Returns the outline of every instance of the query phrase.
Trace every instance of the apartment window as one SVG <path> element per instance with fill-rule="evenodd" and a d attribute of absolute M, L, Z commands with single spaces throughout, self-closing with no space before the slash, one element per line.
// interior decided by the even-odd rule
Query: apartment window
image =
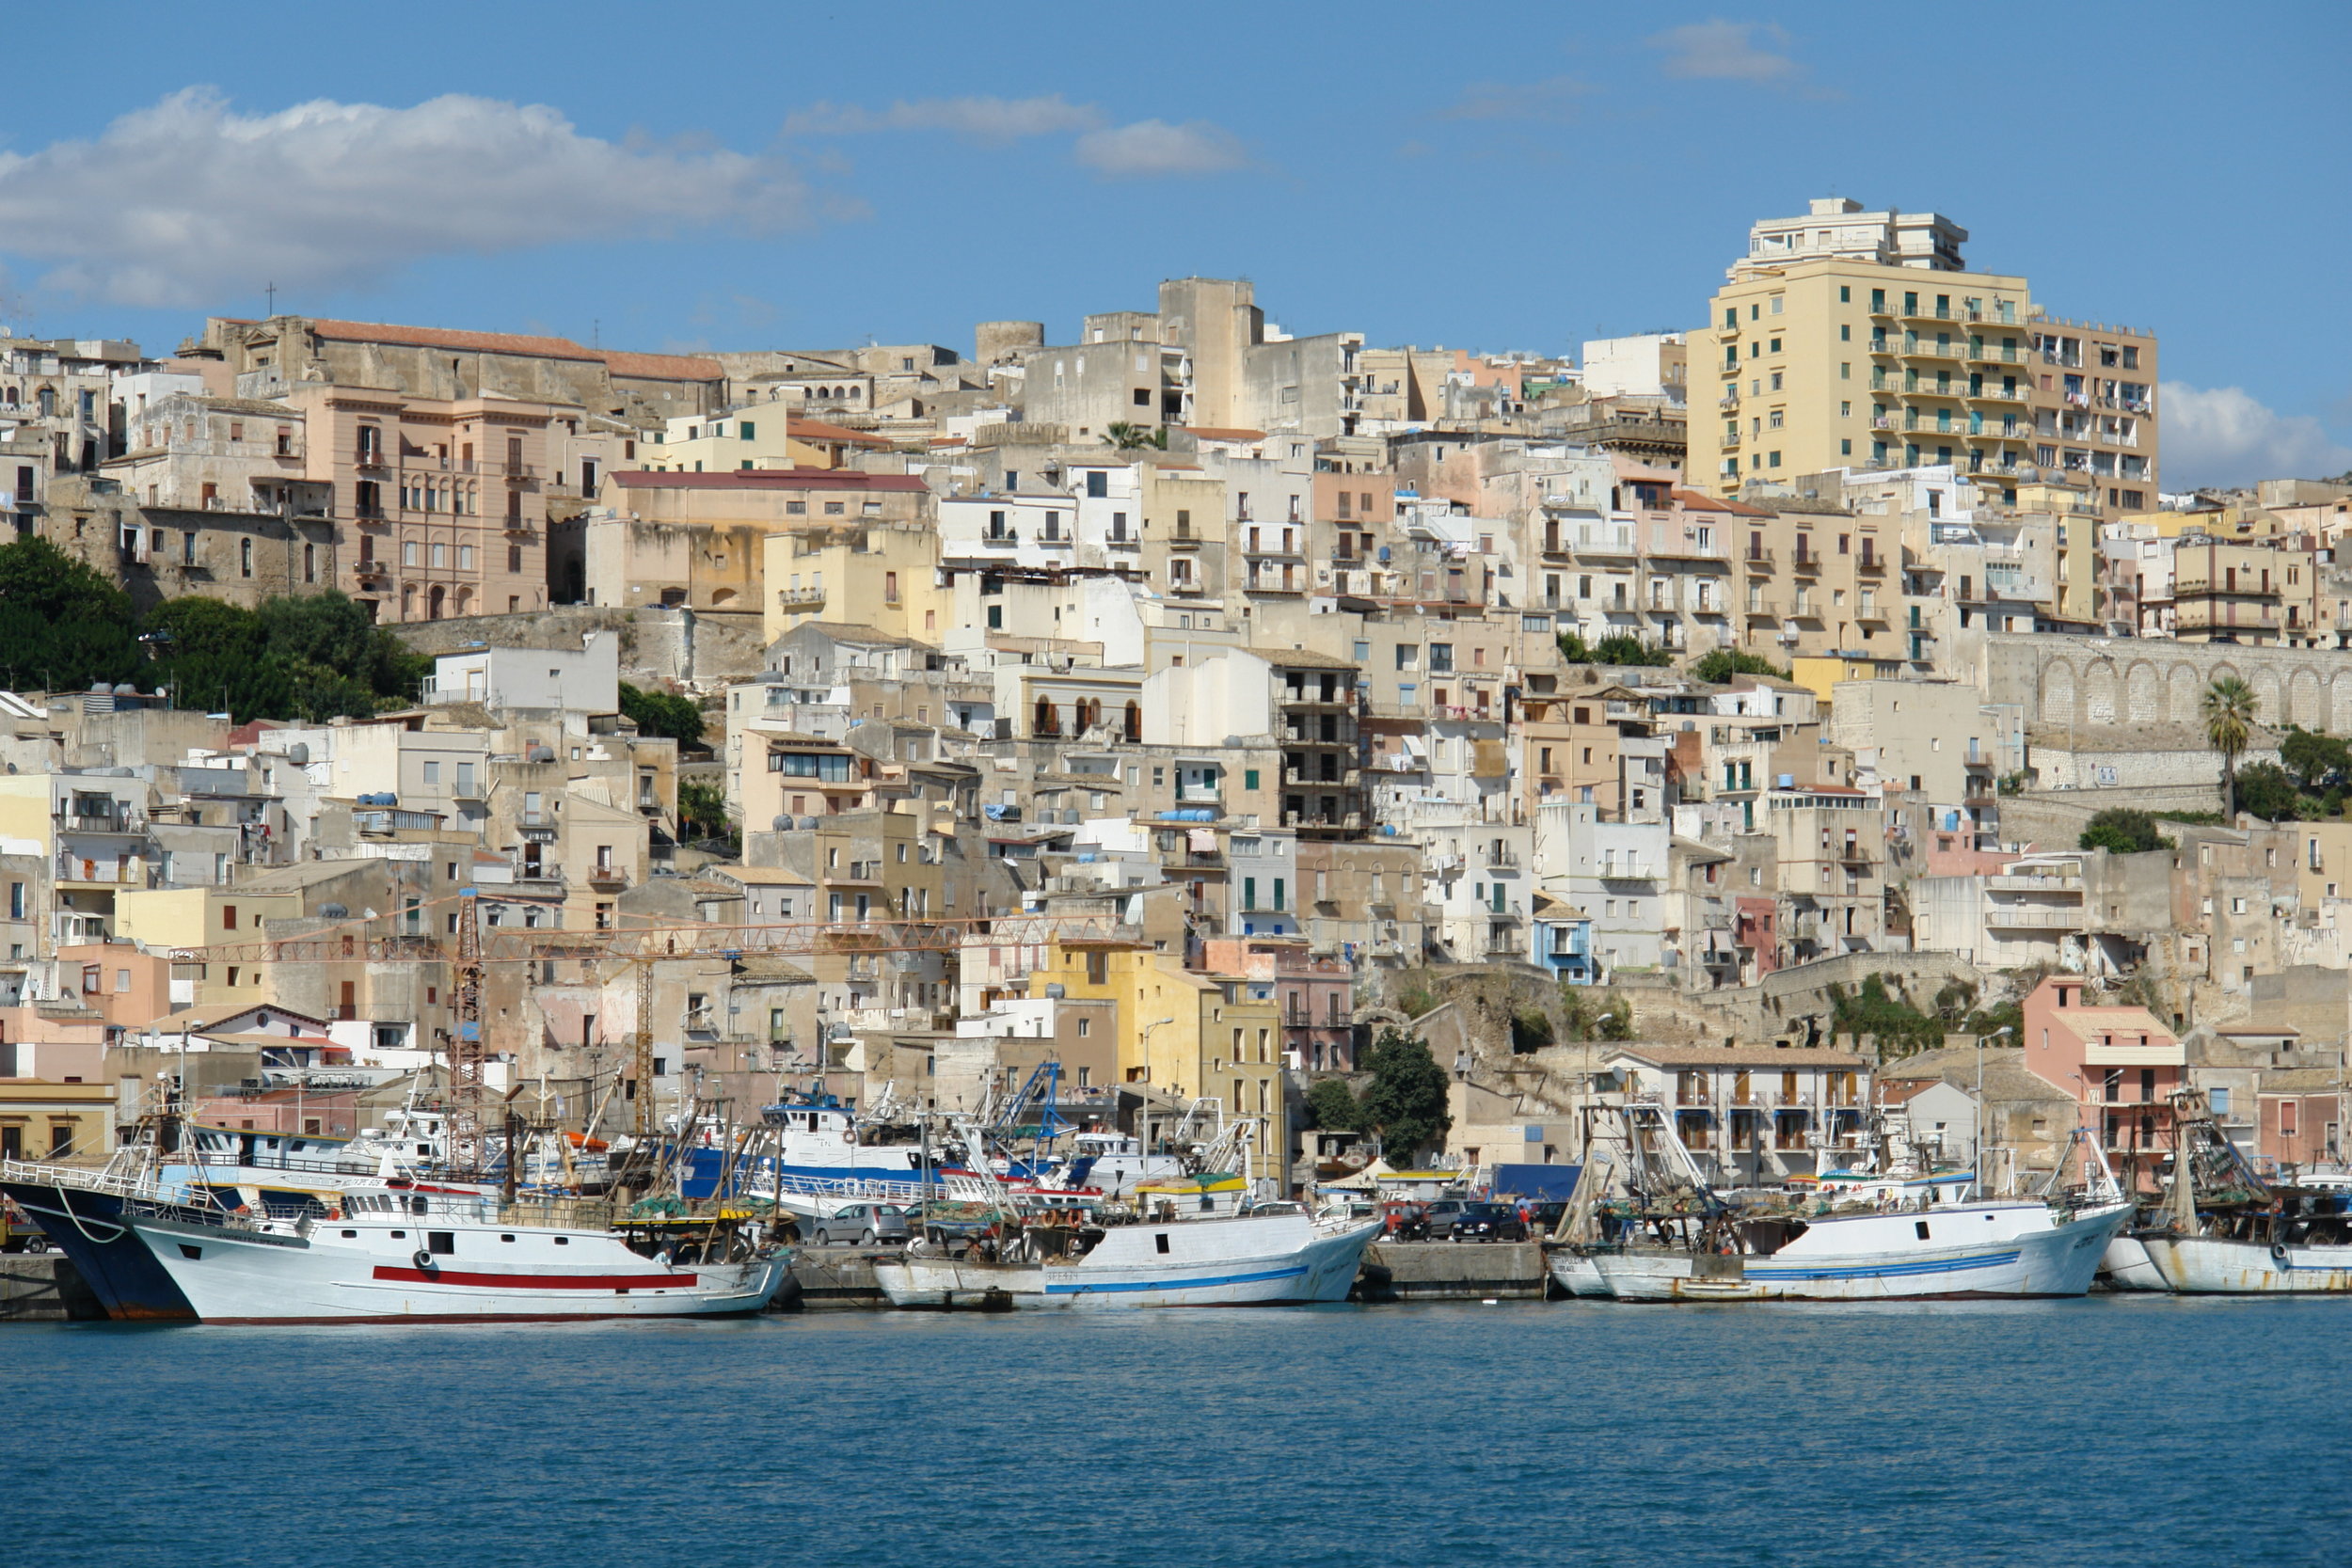
<path fill-rule="evenodd" d="M 403 541 L 401 561 L 403 565 L 412 567 L 418 563 L 418 550 L 416 541 Z"/>
<path fill-rule="evenodd" d="M 1847 324 L 1841 324 L 1839 329 L 1840 341 L 1851 341 L 1851 325 Z"/>
<path fill-rule="evenodd" d="M 250 578 L 253 575 L 254 553 L 252 541 L 248 538 L 240 541 L 240 574 L 242 578 Z"/>
<path fill-rule="evenodd" d="M 1841 380 L 1851 380 L 1851 362 L 1840 362 L 1839 374 Z"/>

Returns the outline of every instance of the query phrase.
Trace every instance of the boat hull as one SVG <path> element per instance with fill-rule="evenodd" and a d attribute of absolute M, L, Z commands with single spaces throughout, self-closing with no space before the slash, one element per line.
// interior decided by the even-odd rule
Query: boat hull
<path fill-rule="evenodd" d="M 1336 1232 L 1248 1217 L 1130 1227 L 1114 1233 L 1076 1264 L 991 1262 L 916 1255 L 876 1264 L 877 1282 L 897 1308 L 938 1310 L 1089 1310 L 1316 1304 L 1344 1301 L 1355 1280 L 1362 1253 L 1382 1228 L 1377 1222 Z M 1172 1243 L 1168 1253 L 1144 1248 L 1163 1235 Z"/>
<path fill-rule="evenodd" d="M 2102 1257 L 2099 1268 L 2099 1282 L 2110 1290 L 2118 1291 L 2165 1292 L 2170 1290 L 2161 1271 L 2155 1266 L 2142 1240 L 2133 1235 L 2119 1235 L 2109 1243 Z"/>
<path fill-rule="evenodd" d="M 300 1236 L 135 1215 L 127 1221 L 205 1323 L 469 1323 L 721 1316 L 757 1312 L 773 1296 L 790 1265 L 783 1255 L 731 1263 L 669 1266 L 619 1249 L 580 1248 L 586 1267 L 433 1259 L 431 1266 L 368 1245 L 316 1244 Z M 516 1227 L 515 1234 L 551 1239 L 552 1234 Z"/>
<path fill-rule="evenodd" d="M 1607 1298 L 1612 1294 L 1608 1282 L 1601 1273 L 1595 1256 L 1581 1253 L 1568 1247 L 1558 1247 L 1550 1251 L 1548 1265 L 1552 1279 L 1570 1296 L 1583 1298 Z"/>
<path fill-rule="evenodd" d="M 2116 1204 L 2027 1229 L 2016 1222 L 2040 1207 L 1992 1206 L 1874 1216 L 1817 1224 L 1796 1243 L 1766 1257 L 1697 1259 L 1678 1249 L 1645 1249 L 1597 1259 L 1600 1272 L 1618 1300 L 1659 1302 L 1739 1301 L 1861 1301 L 2063 1297 L 2087 1294 L 2108 1243 L 2131 1216 L 2129 1206 Z M 1995 1227 L 1995 1239 L 1966 1240 L 1977 1219 Z"/>
<path fill-rule="evenodd" d="M 2185 1294 L 2319 1294 L 2352 1293 L 2352 1245 L 2275 1247 L 2264 1243 L 2208 1237 L 2175 1237 L 2152 1234 L 2142 1238 L 2145 1251 L 2169 1289 Z"/>
<path fill-rule="evenodd" d="M 197 1319 L 197 1310 L 140 1237 L 120 1221 L 121 1198 L 115 1195 L 78 1188 L 13 1181 L 0 1184 L 1 1191 L 38 1222 L 53 1244 L 69 1259 L 111 1320 L 186 1323 Z"/>

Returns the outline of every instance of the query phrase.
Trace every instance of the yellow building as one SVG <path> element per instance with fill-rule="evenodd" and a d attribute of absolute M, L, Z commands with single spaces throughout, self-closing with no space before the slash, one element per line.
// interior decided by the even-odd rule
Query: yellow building
<path fill-rule="evenodd" d="M 952 592 L 939 583 L 939 536 L 934 527 L 913 523 L 877 524 L 857 527 L 774 533 L 763 541 L 763 641 L 771 643 L 796 626 L 813 621 L 845 622 L 936 643 L 950 622 Z"/>
<path fill-rule="evenodd" d="M 1031 997 L 1060 996 L 1115 1002 L 1120 1079 L 1176 1101 L 1210 1101 L 1223 1115 L 1248 1124 L 1253 1174 L 1287 1188 L 1282 1028 L 1273 983 L 1190 972 L 1176 956 L 1127 942 L 1075 942 L 1057 944 L 1030 978 Z"/>
<path fill-rule="evenodd" d="M 644 469 L 657 472 L 712 472 L 751 469 L 838 468 L 857 451 L 888 451 L 893 443 L 882 437 L 823 421 L 787 415 L 782 407 L 754 405 L 730 415 L 712 417 L 690 416 L 672 419 L 643 446 Z"/>
<path fill-rule="evenodd" d="M 94 1164 L 103 1164 L 112 1152 L 115 1091 L 111 1085 L 47 1082 L 28 1079 L 0 1079 L 0 1158 L 39 1160 Z"/>
<path fill-rule="evenodd" d="M 1994 483 L 2058 472 L 2095 486 L 2105 515 L 2144 509 L 2157 495 L 2154 336 L 2124 327 L 2048 319 L 2033 302 L 2025 277 L 1963 271 L 1959 249 L 1966 232 L 1936 215 L 1862 212 L 1858 202 L 1827 198 L 1804 217 L 1764 220 L 1752 230 L 1749 249 L 1710 301 L 1707 325 L 1691 335 L 1690 482 L 1731 497 L 1746 483 L 1845 468 L 1886 468 L 1945 464 Z"/>

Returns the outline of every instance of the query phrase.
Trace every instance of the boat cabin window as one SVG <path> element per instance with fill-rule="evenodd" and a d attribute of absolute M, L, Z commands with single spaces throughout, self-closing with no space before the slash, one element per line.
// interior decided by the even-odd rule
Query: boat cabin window
<path fill-rule="evenodd" d="M 393 1229 L 389 1232 L 389 1236 L 392 1239 L 405 1239 L 407 1233 L 403 1229 Z"/>
<path fill-rule="evenodd" d="M 568 1244 L 569 1237 L 558 1236 L 553 1239 L 556 1245 L 564 1245 Z"/>
<path fill-rule="evenodd" d="M 428 1233 L 428 1250 L 435 1255 L 454 1255 L 454 1236 L 453 1232 L 432 1231 Z"/>
<path fill-rule="evenodd" d="M 1169 1241 L 1167 1233 L 1155 1233 L 1154 1239 L 1155 1244 L 1155 1251 L 1159 1254 L 1166 1254 L 1169 1252 Z"/>
<path fill-rule="evenodd" d="M 354 1229 L 344 1228 L 340 1233 L 342 1239 L 357 1239 L 358 1232 Z"/>
<path fill-rule="evenodd" d="M 1930 1227 L 1928 1222 L 1923 1220 L 1915 1223 L 1915 1235 L 1920 1239 L 1925 1240 L 1930 1238 Z"/>
<path fill-rule="evenodd" d="M 516 1238 L 512 1234 L 502 1234 L 501 1238 L 502 1243 L 511 1243 L 515 1242 Z"/>

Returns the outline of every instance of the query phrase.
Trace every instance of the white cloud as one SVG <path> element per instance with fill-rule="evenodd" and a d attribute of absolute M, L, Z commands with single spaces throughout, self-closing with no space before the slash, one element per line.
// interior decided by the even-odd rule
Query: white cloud
<path fill-rule="evenodd" d="M 1576 102 L 1595 90 L 1591 85 L 1573 76 L 1562 75 L 1529 83 L 1484 83 L 1468 86 L 1459 100 L 1441 116 L 1453 119 L 1565 121 L 1572 118 Z"/>
<path fill-rule="evenodd" d="M 0 250 L 51 263 L 43 286 L 128 306 L 199 306 L 274 281 L 304 293 L 362 286 L 433 255 L 498 253 L 573 240 L 628 238 L 712 224 L 763 230 L 806 221 L 809 202 L 803 182 L 783 163 L 727 150 L 679 150 L 585 137 L 554 108 L 450 94 L 405 109 L 319 100 L 269 115 L 239 115 L 217 91 L 199 87 L 117 119 L 96 140 L 56 143 L 29 154 L 0 153 Z"/>
<path fill-rule="evenodd" d="M 2240 388 L 2201 388 L 2183 383 L 2163 383 L 2160 388 L 2162 473 L 2168 490 L 2249 485 L 2265 477 L 2330 477 L 2352 469 L 2352 450 L 2332 438 L 2315 417 L 2279 414 Z"/>
<path fill-rule="evenodd" d="M 1772 24 L 1740 24 L 1718 19 L 1677 26 L 1651 37 L 1646 42 L 1668 53 L 1663 68 L 1668 75 L 1684 78 L 1740 80 L 1764 85 L 1785 85 L 1802 76 L 1802 68 L 1783 52 L 1789 41 L 1785 30 Z"/>
<path fill-rule="evenodd" d="M 1077 138 L 1074 151 L 1077 162 L 1106 176 L 1127 178 L 1204 175 L 1244 167 L 1249 160 L 1240 141 L 1231 133 L 1209 122 L 1197 120 L 1176 125 L 1156 119 L 1087 132 Z"/>
<path fill-rule="evenodd" d="M 821 103 L 789 116 L 783 126 L 784 135 L 855 135 L 898 131 L 942 131 L 984 142 L 1004 142 L 1025 137 L 1086 131 L 1104 125 L 1106 116 L 1092 104 L 1072 104 L 1059 94 L 1021 99 L 979 97 L 898 101 L 883 111 Z"/>

